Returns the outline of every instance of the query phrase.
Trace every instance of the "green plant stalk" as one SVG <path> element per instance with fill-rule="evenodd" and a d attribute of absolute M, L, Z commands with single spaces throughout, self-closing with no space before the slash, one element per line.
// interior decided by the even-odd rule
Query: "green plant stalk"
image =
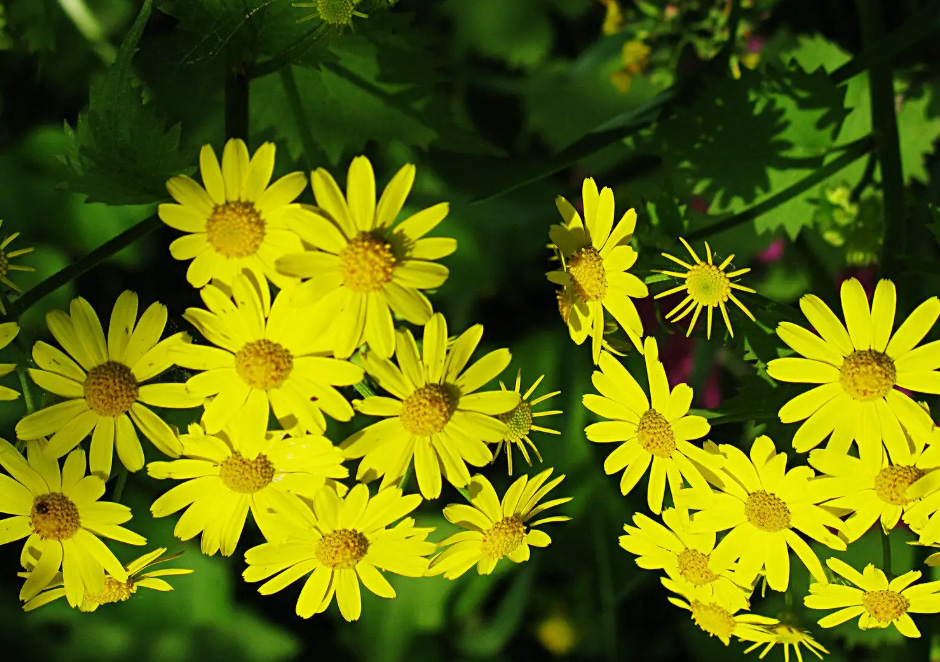
<path fill-rule="evenodd" d="M 804 178 L 770 197 L 760 203 L 724 220 L 692 232 L 685 237 L 688 242 L 707 238 L 719 233 L 755 219 L 819 184 L 851 164 L 869 152 L 872 148 L 872 140 L 869 136 L 848 144 L 840 156 Z"/>
<path fill-rule="evenodd" d="M 129 473 L 123 465 L 119 467 L 114 489 L 112 495 L 111 500 L 116 503 L 120 503 Z"/>
<path fill-rule="evenodd" d="M 36 407 L 31 388 L 31 384 L 25 368 L 18 366 L 17 373 L 20 383 L 26 409 L 27 415 L 36 412 Z"/>
<path fill-rule="evenodd" d="M 883 571 L 890 581 L 894 576 L 892 569 L 892 556 L 889 536 L 882 528 L 881 533 L 882 535 Z"/>
<path fill-rule="evenodd" d="M 884 203 L 884 228 L 881 263 L 884 274 L 890 277 L 896 275 L 898 255 L 906 254 L 907 242 L 907 231 L 904 182 L 899 141 L 892 70 L 889 61 L 883 61 L 869 69 L 871 97 L 871 113 L 874 139 L 879 161 Z M 880 0 L 855 0 L 863 41 L 869 46 L 882 36 L 884 18 Z"/>
<path fill-rule="evenodd" d="M 45 279 L 26 292 L 10 305 L 10 317 L 17 319 L 40 300 L 58 289 L 67 283 L 81 276 L 96 266 L 136 241 L 156 230 L 161 224 L 159 217 L 154 215 L 139 222 L 62 270 Z"/>
<path fill-rule="evenodd" d="M 290 109 L 298 128 L 300 135 L 307 169 L 311 171 L 315 169 L 318 161 L 321 157 L 321 153 L 314 140 L 309 123 L 298 89 L 292 67 L 288 65 L 278 71 L 281 81 Z"/>
<path fill-rule="evenodd" d="M 244 62 L 230 61 L 225 81 L 225 129 L 227 138 L 240 138 L 247 141 L 249 126 L 249 78 L 245 70 Z"/>

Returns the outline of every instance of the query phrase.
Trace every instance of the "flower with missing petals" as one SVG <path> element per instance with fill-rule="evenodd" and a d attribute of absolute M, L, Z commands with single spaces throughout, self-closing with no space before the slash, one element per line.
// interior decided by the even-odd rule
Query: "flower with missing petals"
<path fill-rule="evenodd" d="M 703 631 L 721 640 L 724 645 L 729 645 L 732 636 L 742 641 L 767 643 L 772 638 L 765 628 L 779 624 L 777 619 L 770 618 L 746 612 L 740 613 L 740 609 L 730 608 L 713 600 L 704 599 L 695 591 L 689 592 L 672 579 L 662 578 L 662 582 L 665 587 L 682 597 L 668 597 L 671 603 L 690 612 L 694 623 Z"/>
<path fill-rule="evenodd" d="M 514 408 L 504 414 L 500 414 L 496 417 L 506 424 L 508 431 L 504 439 L 499 442 L 493 453 L 493 461 L 495 462 L 504 444 L 505 444 L 509 476 L 513 473 L 512 451 L 513 447 L 518 448 L 528 465 L 532 464 L 526 443 L 541 463 L 541 455 L 529 436 L 531 431 L 535 431 L 558 435 L 559 431 L 539 426 L 534 424 L 534 419 L 554 415 L 561 414 L 561 410 L 539 411 L 533 411 L 532 407 L 557 395 L 560 391 L 551 392 L 529 400 L 545 375 L 540 376 L 523 394 L 521 390 L 521 368 L 517 374 L 513 392 L 519 393 L 521 398 L 519 404 Z M 504 384 L 500 382 L 501 390 L 507 390 Z"/>

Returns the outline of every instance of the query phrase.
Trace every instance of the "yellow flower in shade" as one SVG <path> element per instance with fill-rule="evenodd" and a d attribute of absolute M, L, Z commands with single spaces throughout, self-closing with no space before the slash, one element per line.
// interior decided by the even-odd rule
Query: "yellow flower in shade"
<path fill-rule="evenodd" d="M 818 335 L 793 323 L 783 322 L 777 328 L 778 336 L 804 358 L 779 358 L 768 363 L 768 375 L 779 381 L 818 385 L 789 401 L 779 412 L 781 422 L 790 423 L 805 420 L 794 436 L 793 447 L 798 452 L 805 452 L 817 446 L 830 434 L 829 448 L 845 455 L 854 440 L 874 453 L 883 442 L 894 464 L 909 464 L 913 448 L 905 433 L 916 443 L 923 443 L 935 428 L 929 414 L 900 389 L 933 394 L 940 393 L 940 345 L 937 341 L 916 348 L 940 316 L 940 299 L 933 297 L 922 303 L 892 335 L 896 304 L 896 289 L 891 281 L 883 280 L 878 283 L 870 311 L 866 293 L 858 280 L 852 278 L 842 283 L 841 298 L 847 329 L 824 302 L 814 295 L 805 295 L 799 305 Z"/>
<path fill-rule="evenodd" d="M 838 609 L 818 621 L 821 627 L 828 628 L 836 626 L 858 616 L 858 625 L 861 630 L 889 627 L 892 623 L 903 636 L 916 638 L 921 635 L 910 614 L 915 613 L 940 613 L 940 581 L 915 584 L 921 577 L 920 571 L 912 571 L 888 581 L 883 571 L 869 563 L 862 574 L 838 558 L 829 558 L 827 564 L 831 570 L 856 586 L 848 586 L 834 583 L 824 584 L 814 583 L 810 585 L 810 593 L 804 599 L 805 607 L 822 610 Z"/>
<path fill-rule="evenodd" d="M 839 551 L 844 551 L 847 545 L 828 529 L 843 530 L 843 523 L 836 516 L 816 505 L 828 498 L 827 481 L 814 481 L 814 471 L 808 466 L 799 466 L 786 471 L 787 455 L 777 452 L 770 437 L 760 436 L 753 442 L 749 457 L 732 445 L 720 445 L 720 450 L 726 461 L 716 486 L 720 491 L 709 494 L 692 490 L 683 491 L 677 500 L 680 506 L 700 511 L 692 519 L 691 530 L 699 533 L 729 531 L 711 554 L 711 561 L 721 568 L 737 559 L 736 576 L 739 585 L 752 585 L 762 570 L 771 589 L 782 592 L 788 588 L 790 573 L 789 549 L 793 550 L 817 581 L 825 584 L 826 578 L 818 557 L 798 532 Z"/>
<path fill-rule="evenodd" d="M 14 292 L 20 293 L 22 289 L 9 278 L 10 271 L 32 272 L 36 270 L 33 267 L 15 264 L 9 260 L 34 252 L 34 247 L 25 248 L 12 251 L 7 250 L 9 245 L 21 234 L 17 232 L 7 236 L 0 244 L 0 282 Z M 7 311 L 3 303 L 3 298 L 0 296 L 0 313 L 6 315 Z M 0 220 L 0 225 L 2 225 L 2 220 Z"/>
<path fill-rule="evenodd" d="M 682 285 L 657 294 L 654 298 L 661 298 L 684 290 L 686 294 L 685 298 L 665 316 L 667 320 L 677 322 L 692 312 L 692 316 L 687 332 L 687 337 L 691 334 L 703 307 L 707 309 L 707 338 L 710 339 L 714 309 L 719 308 L 730 335 L 733 337 L 733 331 L 728 314 L 726 305 L 729 300 L 738 306 L 752 322 L 756 320 L 744 304 L 734 295 L 733 290 L 754 293 L 753 289 L 735 283 L 730 280 L 750 272 L 750 267 L 725 273 L 735 255 L 730 255 L 719 265 L 713 264 L 713 255 L 709 245 L 705 242 L 707 262 L 703 262 L 685 240 L 680 236 L 680 240 L 695 261 L 694 265 L 666 253 L 661 254 L 689 271 L 683 273 L 665 270 L 656 270 L 656 272 L 685 280 Z"/>
<path fill-rule="evenodd" d="M 508 468 L 508 474 L 512 476 L 512 450 L 514 446 L 519 449 L 528 465 L 532 464 L 526 444 L 531 448 L 540 463 L 543 460 L 537 448 L 528 435 L 532 430 L 557 435 L 559 431 L 535 425 L 532 419 L 553 415 L 561 414 L 562 410 L 540 411 L 533 411 L 532 407 L 557 395 L 560 391 L 553 392 L 528 400 L 532 395 L 543 379 L 545 375 L 540 376 L 529 388 L 525 393 L 521 393 L 521 368 L 517 373 L 513 392 L 520 394 L 521 400 L 517 406 L 504 414 L 500 414 L 496 417 L 506 424 L 508 431 L 504 439 L 499 442 L 493 454 L 493 461 L 495 462 L 501 449 L 505 443 Z M 504 384 L 500 382 L 501 390 L 507 390 Z"/>
<path fill-rule="evenodd" d="M 211 555 L 220 550 L 225 557 L 235 551 L 249 512 L 267 540 L 273 540 L 279 534 L 270 515 L 289 506 L 291 500 L 305 497 L 311 500 L 328 479 L 340 479 L 348 476 L 342 451 L 324 437 L 310 435 L 285 437 L 283 432 L 267 432 L 268 410 L 263 402 L 252 400 L 241 411 L 226 430 L 215 435 L 206 435 L 199 425 L 190 425 L 189 434 L 182 435 L 183 458 L 172 462 L 151 462 L 147 467 L 149 475 L 158 479 L 170 478 L 184 481 L 158 498 L 151 507 L 154 517 L 164 517 L 185 508 L 173 532 L 182 540 L 187 540 L 202 532 L 201 549 L 204 554 Z"/>
<path fill-rule="evenodd" d="M 577 645 L 580 638 L 579 630 L 572 619 L 562 607 L 557 606 L 537 625 L 535 633 L 540 644 L 552 654 L 558 657 L 563 657 L 569 655 Z"/>
<path fill-rule="evenodd" d="M 779 620 L 750 613 L 739 613 L 739 609 L 729 608 L 716 602 L 705 599 L 697 591 L 687 592 L 677 582 L 665 577 L 661 580 L 665 587 L 682 598 L 668 597 L 671 603 L 690 612 L 694 623 L 702 630 L 712 636 L 719 638 L 725 645 L 729 645 L 732 636 L 744 641 L 767 643 L 771 637 L 766 628 L 778 624 Z"/>
<path fill-rule="evenodd" d="M 410 164 L 399 170 L 376 203 L 376 186 L 372 166 L 365 156 L 354 158 L 349 168 L 346 198 L 328 172 L 321 168 L 312 173 L 313 188 L 319 208 L 317 212 L 295 217 L 289 225 L 312 250 L 286 255 L 277 262 L 282 273 L 309 279 L 295 290 L 295 304 L 314 304 L 316 325 L 309 332 L 315 335 L 329 328 L 332 333 L 332 349 L 337 358 L 346 358 L 365 341 L 371 351 L 383 358 L 390 357 L 395 347 L 393 313 L 416 325 L 426 324 L 433 312 L 431 304 L 421 291 L 440 287 L 448 277 L 448 269 L 434 261 L 454 253 L 458 244 L 453 238 L 425 237 L 448 215 L 448 203 L 441 203 L 412 215 L 393 227 L 412 186 L 416 169 Z"/>
<path fill-rule="evenodd" d="M 367 415 L 387 418 L 352 435 L 341 444 L 348 458 L 362 458 L 356 480 L 369 481 L 384 475 L 381 489 L 394 484 L 404 476 L 412 459 L 421 494 L 427 499 L 437 498 L 441 493 L 442 476 L 456 487 L 464 487 L 471 481 L 467 464 L 479 467 L 491 462 L 493 455 L 486 442 L 495 443 L 507 437 L 509 427 L 496 417 L 513 409 L 520 403 L 519 393 L 512 391 L 477 391 L 506 368 L 511 358 L 509 349 L 494 350 L 465 369 L 482 336 L 483 326 L 475 325 L 460 335 L 448 349 L 447 321 L 437 312 L 424 328 L 422 355 L 409 330 L 397 331 L 396 366 L 391 360 L 367 354 L 364 360 L 365 369 L 392 397 L 372 396 L 354 403 L 357 410 Z"/>
<path fill-rule="evenodd" d="M 269 286 L 265 281 L 256 281 L 247 274 L 233 281 L 233 300 L 213 285 L 203 288 L 200 293 L 207 309 L 188 308 L 184 315 L 214 347 L 190 344 L 177 346 L 174 357 L 180 366 L 203 371 L 186 381 L 187 392 L 200 398 L 215 396 L 206 406 L 202 421 L 211 435 L 224 427 L 248 401 L 258 400 L 267 403 L 282 426 L 291 433 L 322 432 L 326 426 L 324 413 L 342 422 L 352 419 L 353 411 L 348 401 L 335 387 L 355 384 L 363 378 L 363 369 L 348 362 L 332 358 L 321 338 L 309 334 L 314 320 L 311 309 L 296 309 L 289 303 L 290 293 L 281 291 L 272 304 Z"/>
<path fill-rule="evenodd" d="M 634 526 L 624 525 L 625 534 L 619 538 L 620 545 L 627 551 L 637 556 L 636 563 L 641 569 L 662 570 L 685 592 L 698 590 L 703 600 L 720 604 L 731 610 L 746 609 L 749 605 L 749 592 L 734 582 L 733 568 L 718 566 L 710 556 L 715 547 L 716 537 L 714 533 L 695 533 L 691 532 L 688 511 L 673 508 L 663 511 L 662 516 L 665 526 L 641 513 L 635 513 L 633 519 Z"/>
<path fill-rule="evenodd" d="M 317 494 L 311 510 L 305 506 L 285 512 L 283 542 L 263 544 L 246 551 L 245 558 L 249 566 L 242 575 L 247 582 L 269 580 L 258 589 L 264 596 L 279 591 L 308 574 L 296 606 L 297 614 L 304 618 L 326 611 L 335 594 L 342 615 L 348 621 L 358 620 L 361 610 L 360 583 L 379 597 L 393 598 L 397 595 L 380 570 L 410 577 L 423 577 L 428 565 L 426 556 L 434 551 L 435 545 L 424 539 L 433 529 L 415 527 L 413 518 L 403 518 L 417 508 L 422 501 L 419 495 L 404 495 L 396 488 L 388 488 L 371 497 L 365 484 L 356 484 L 342 500 L 330 486 L 323 487 Z"/>
<path fill-rule="evenodd" d="M 179 456 L 181 445 L 174 430 L 149 407 L 185 408 L 198 406 L 202 401 L 189 395 L 182 384 L 168 383 L 144 384 L 173 366 L 172 348 L 184 344 L 182 332 L 160 341 L 167 321 L 167 308 L 161 303 L 151 304 L 138 319 L 138 296 L 126 290 L 115 302 L 106 338 L 97 314 L 84 298 L 76 298 L 70 304 L 70 314 L 56 310 L 47 315 L 48 328 L 67 354 L 44 342 L 34 343 L 33 358 L 38 368 L 28 370 L 33 381 L 46 391 L 62 397 L 63 401 L 26 416 L 16 426 L 17 437 L 24 440 L 34 440 L 53 435 L 44 449 L 49 458 L 61 458 L 91 433 L 89 462 L 91 472 L 105 478 L 110 474 L 114 450 L 128 471 L 137 471 L 144 466 L 144 456 L 137 429 L 164 454 L 174 457 Z"/>
<path fill-rule="evenodd" d="M 799 662 L 803 662 L 800 646 L 802 646 L 822 660 L 822 653 L 829 654 L 828 650 L 822 646 L 806 631 L 792 625 L 781 623 L 763 626 L 767 633 L 772 638 L 768 641 L 755 643 L 746 649 L 744 653 L 748 653 L 763 645 L 764 647 L 758 658 L 763 659 L 777 644 L 783 647 L 785 662 L 789 662 L 790 655 L 791 646 Z"/>
<path fill-rule="evenodd" d="M 572 205 L 562 197 L 556 198 L 556 205 L 565 223 L 550 226 L 550 238 L 562 255 L 563 269 L 546 274 L 550 281 L 565 288 L 570 298 L 570 308 L 567 321 L 571 338 L 580 346 L 590 334 L 592 338 L 592 354 L 596 364 L 602 348 L 604 325 L 604 308 L 609 312 L 641 352 L 642 323 L 632 299 L 649 296 L 647 286 L 636 276 L 627 272 L 635 263 L 638 254 L 628 243 L 635 229 L 636 213 L 633 209 L 627 211 L 614 227 L 615 202 L 611 189 L 606 187 L 599 193 L 593 178 L 584 179 L 582 190 L 584 221 Z"/>
<path fill-rule="evenodd" d="M 585 429 L 588 440 L 599 443 L 621 443 L 606 459 L 604 466 L 607 475 L 624 470 L 620 485 L 624 496 L 631 491 L 649 468 L 650 472 L 647 499 L 650 510 L 657 514 L 661 511 L 667 480 L 674 499 L 684 480 L 694 487 L 711 492 L 700 467 L 718 468 L 721 458 L 688 442 L 708 435 L 710 426 L 704 417 L 688 415 L 694 391 L 687 384 L 679 384 L 670 391 L 664 367 L 658 358 L 658 350 L 655 339 L 647 337 L 644 342 L 644 354 L 651 395 L 649 399 L 633 377 L 616 358 L 606 352 L 602 353 L 599 364 L 600 370 L 594 372 L 591 380 L 601 395 L 587 394 L 582 398 L 586 408 L 608 420 L 590 425 Z"/>
<path fill-rule="evenodd" d="M 136 545 L 146 544 L 144 538 L 120 526 L 131 519 L 131 510 L 124 505 L 99 500 L 105 491 L 105 481 L 94 475 L 85 476 L 85 453 L 79 449 L 69 454 L 60 470 L 57 461 L 47 459 L 38 443 L 30 445 L 28 462 L 10 443 L 0 439 L 0 464 L 11 476 L 0 475 L 0 511 L 13 516 L 0 521 L 0 544 L 26 538 L 23 556 L 35 558 L 35 564 L 18 594 L 21 600 L 30 601 L 46 588 L 61 569 L 66 598 L 72 607 L 80 605 L 86 594 L 99 595 L 105 590 L 105 571 L 119 581 L 127 581 L 127 571 L 98 536 Z"/>
<path fill-rule="evenodd" d="M 880 447 L 874 453 L 863 447 L 858 458 L 843 454 L 830 449 L 816 449 L 809 454 L 809 463 L 833 485 L 832 493 L 838 497 L 821 505 L 841 517 L 851 515 L 844 522 L 843 536 L 850 543 L 858 539 L 880 519 L 882 529 L 886 534 L 897 525 L 902 515 L 918 505 L 918 499 L 912 496 L 910 488 L 922 478 L 930 474 L 932 485 L 940 485 L 940 472 L 935 471 L 940 465 L 940 446 L 930 446 L 924 451 L 917 450 L 906 465 L 893 464 Z M 920 519 L 919 511 L 914 511 L 914 519 Z"/>
<path fill-rule="evenodd" d="M 104 590 L 99 594 L 86 594 L 78 606 L 81 611 L 88 612 L 94 611 L 101 605 L 126 601 L 141 587 L 163 592 L 172 591 L 173 587 L 161 577 L 191 574 L 193 569 L 171 568 L 148 570 L 155 565 L 174 560 L 179 557 L 181 552 L 164 558 L 159 558 L 166 552 L 166 548 L 158 548 L 124 566 L 128 578 L 123 581 L 116 579 L 106 572 L 104 582 Z M 23 607 L 25 611 L 31 611 L 62 597 L 66 594 L 61 573 L 55 576 L 46 589 L 27 602 Z"/>
<path fill-rule="evenodd" d="M 564 474 L 548 481 L 552 471 L 550 467 L 530 479 L 526 476 L 520 477 L 508 488 L 501 502 L 490 481 L 481 475 L 474 475 L 468 490 L 471 505 L 450 503 L 442 512 L 448 521 L 467 530 L 452 535 L 439 543 L 438 548 L 446 548 L 432 560 L 427 575 L 442 575 L 448 579 L 456 579 L 476 564 L 478 575 L 490 574 L 501 559 L 506 558 L 515 563 L 521 563 L 530 559 L 530 547 L 546 547 L 552 542 L 547 533 L 535 527 L 554 522 L 568 521 L 571 517 L 555 515 L 532 520 L 549 509 L 569 502 L 571 497 L 558 498 L 540 503 L 545 496 L 564 479 Z"/>
<path fill-rule="evenodd" d="M 14 339 L 18 335 L 20 328 L 16 322 L 7 322 L 5 323 L 0 323 L 0 349 L 7 347 Z M 16 400 L 20 395 L 17 391 L 5 386 L 0 386 L 0 401 Z M 16 369 L 16 364 L 0 364 L 0 377 L 6 376 Z"/>
<path fill-rule="evenodd" d="M 275 271 L 275 262 L 283 254 L 302 250 L 298 238 L 286 228 L 289 217 L 309 215 L 307 211 L 294 201 L 306 188 L 306 176 L 300 172 L 293 172 L 270 184 L 275 162 L 275 144 L 265 142 L 251 158 L 245 143 L 239 139 L 231 139 L 225 144 L 221 166 L 211 146 L 205 145 L 200 153 L 201 186 L 187 176 L 176 176 L 167 181 L 167 190 L 178 204 L 161 204 L 157 211 L 164 224 L 188 234 L 173 241 L 170 247 L 171 255 L 178 260 L 192 260 L 187 271 L 187 281 L 199 289 L 214 279 L 223 287 L 230 287 L 235 277 L 245 269 L 255 273 L 258 280 L 269 279 L 281 288 L 293 281 Z"/>

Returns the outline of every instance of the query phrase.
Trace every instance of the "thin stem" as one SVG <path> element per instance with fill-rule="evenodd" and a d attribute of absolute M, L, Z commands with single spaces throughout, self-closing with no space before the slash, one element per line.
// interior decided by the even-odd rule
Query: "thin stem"
<path fill-rule="evenodd" d="M 279 70 L 281 82 L 292 114 L 297 125 L 303 147 L 306 165 L 308 170 L 313 170 L 321 156 L 321 152 L 315 143 L 308 119 L 301 99 L 292 67 L 289 65 Z"/>
<path fill-rule="evenodd" d="M 364 398 L 375 396 L 376 394 L 372 387 L 369 383 L 365 378 L 359 382 L 353 385 L 354 389 Z"/>
<path fill-rule="evenodd" d="M 247 141 L 249 125 L 249 78 L 242 62 L 232 61 L 225 81 L 225 126 L 227 138 L 240 138 Z"/>
<path fill-rule="evenodd" d="M 122 498 L 129 472 L 125 467 L 121 466 L 119 469 L 111 499 L 114 502 L 119 503 Z"/>
<path fill-rule="evenodd" d="M 840 156 L 812 173 L 803 179 L 786 188 L 760 203 L 746 210 L 717 223 L 704 227 L 685 236 L 688 241 L 703 239 L 753 220 L 821 183 L 868 153 L 872 147 L 871 137 L 865 137 L 846 146 Z"/>
<path fill-rule="evenodd" d="M 723 46 L 718 59 L 727 68 L 735 49 L 738 31 L 740 23 L 742 4 L 741 0 L 730 0 L 730 8 L 728 20 L 728 35 L 727 40 Z"/>
<path fill-rule="evenodd" d="M 156 230 L 161 224 L 160 219 L 155 215 L 139 222 L 67 267 L 42 281 L 25 293 L 11 304 L 10 317 L 17 319 L 40 300 L 58 289 L 67 283 L 81 276 L 132 243 Z"/>
<path fill-rule="evenodd" d="M 20 383 L 26 407 L 27 414 L 31 414 L 36 411 L 36 407 L 31 388 L 31 383 L 26 371 L 27 370 L 18 365 L 17 372 Z"/>
<path fill-rule="evenodd" d="M 892 556 L 889 535 L 882 530 L 881 529 L 882 537 L 883 567 L 881 568 L 890 581 L 894 576 L 892 570 Z"/>
<path fill-rule="evenodd" d="M 883 61 L 870 69 L 871 109 L 873 133 L 880 166 L 884 203 L 884 228 L 881 263 L 884 273 L 888 276 L 894 275 L 897 269 L 898 257 L 906 252 L 907 232 L 904 183 L 898 133 L 892 70 L 889 61 Z M 882 36 L 884 18 L 880 0 L 855 0 L 863 39 L 868 47 Z"/>

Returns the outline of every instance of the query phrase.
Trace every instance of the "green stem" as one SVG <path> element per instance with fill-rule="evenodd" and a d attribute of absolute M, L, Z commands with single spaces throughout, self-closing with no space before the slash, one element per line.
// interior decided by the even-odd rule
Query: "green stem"
<path fill-rule="evenodd" d="M 906 252 L 907 232 L 904 183 L 899 141 L 892 70 L 889 62 L 884 60 L 869 70 L 871 97 L 871 113 L 874 139 L 879 160 L 884 201 L 884 228 L 881 265 L 884 272 L 889 277 L 895 275 L 899 256 Z M 882 37 L 884 18 L 880 0 L 856 0 L 856 6 L 864 42 L 868 47 Z"/>
<path fill-rule="evenodd" d="M 892 570 L 892 556 L 889 535 L 882 529 L 881 533 L 882 533 L 883 571 L 890 581 L 894 576 Z"/>
<path fill-rule="evenodd" d="M 41 299 L 55 291 L 67 283 L 81 276 L 132 243 L 156 230 L 162 224 L 158 216 L 152 216 L 139 222 L 62 270 L 42 281 L 19 297 L 11 306 L 11 317 L 18 318 Z"/>
<path fill-rule="evenodd" d="M 719 56 L 718 61 L 723 63 L 723 67 L 727 68 L 734 53 L 741 16 L 741 0 L 731 0 L 731 5 L 728 20 L 728 35 L 727 40 L 723 46 Z"/>
<path fill-rule="evenodd" d="M 375 391 L 374 391 L 366 378 L 357 383 L 353 385 L 354 388 L 363 398 L 372 397 L 376 395 Z"/>
<path fill-rule="evenodd" d="M 853 163 L 871 150 L 872 146 L 871 138 L 866 137 L 852 143 L 845 147 L 843 153 L 838 157 L 801 180 L 795 183 L 754 206 L 724 220 L 705 227 L 686 235 L 686 240 L 691 241 L 707 238 L 755 219 L 797 196 L 811 189 Z"/>
<path fill-rule="evenodd" d="M 249 79 L 245 70 L 244 63 L 236 61 L 231 61 L 225 82 L 225 126 L 227 138 L 240 138 L 247 141 L 249 125 Z"/>
<path fill-rule="evenodd" d="M 111 498 L 112 502 L 119 503 L 123 495 L 129 471 L 125 467 L 121 466 L 118 470 L 118 474 L 116 480 L 114 489 Z"/>
<path fill-rule="evenodd" d="M 27 415 L 36 412 L 36 407 L 31 388 L 31 381 L 28 376 L 26 369 L 22 368 L 22 366 L 18 366 L 17 371 L 18 376 L 21 386 L 23 396 L 26 407 Z"/>
<path fill-rule="evenodd" d="M 322 157 L 313 137 L 308 119 L 301 99 L 292 67 L 288 65 L 281 69 L 279 73 L 286 97 L 300 135 L 307 169 L 312 171 Z"/>

